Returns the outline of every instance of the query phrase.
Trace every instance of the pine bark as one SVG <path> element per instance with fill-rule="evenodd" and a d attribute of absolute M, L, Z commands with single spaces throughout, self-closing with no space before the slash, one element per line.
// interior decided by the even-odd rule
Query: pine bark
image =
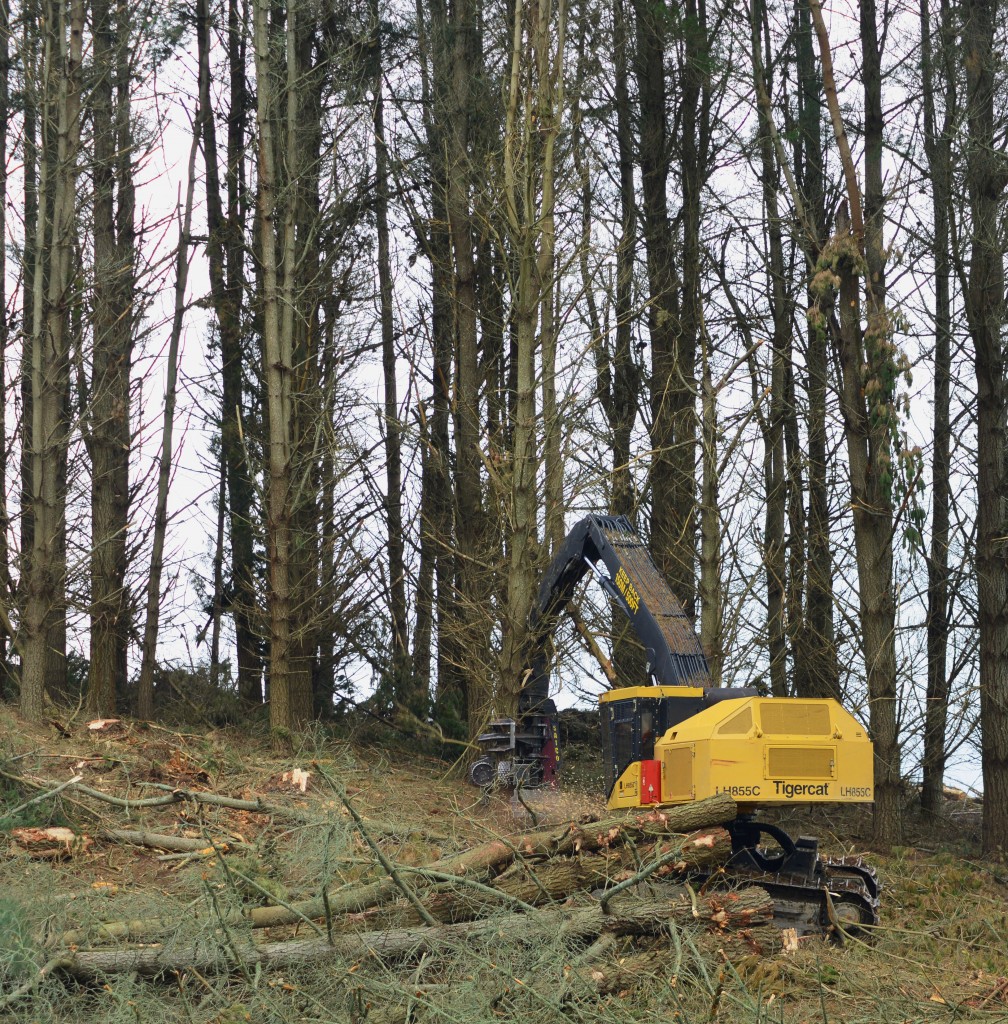
<path fill-rule="evenodd" d="M 760 156 L 761 178 L 768 245 L 767 273 L 772 331 L 770 353 L 770 392 L 768 414 L 759 418 L 764 444 L 763 473 L 766 505 L 763 542 L 763 557 L 767 596 L 767 643 L 771 692 L 778 697 L 788 694 L 785 590 L 787 569 L 785 540 L 786 480 L 784 422 L 787 412 L 785 369 L 791 358 L 790 328 L 793 312 L 786 285 L 782 226 L 778 198 L 779 173 L 774 155 L 768 109 L 761 102 L 757 107 L 760 130 Z M 773 92 L 768 71 L 770 60 L 759 60 L 765 3 L 754 2 L 751 13 L 751 44 L 753 48 L 755 73 L 764 75 L 764 91 L 769 97 Z"/>
<path fill-rule="evenodd" d="M 689 482 L 679 479 L 687 458 L 677 448 L 685 440 L 677 436 L 688 410 L 690 436 L 696 438 L 693 409 L 695 349 L 692 360 L 684 361 L 679 325 L 682 312 L 676 278 L 675 242 L 668 210 L 668 185 L 670 139 L 666 120 L 667 106 L 665 66 L 669 12 L 664 1 L 633 0 L 636 29 L 635 65 L 639 108 L 639 161 L 641 172 L 642 224 L 646 253 L 648 288 L 647 318 L 651 347 L 650 411 L 652 452 L 650 478 L 652 500 L 650 542 L 652 556 L 690 616 L 695 611 L 695 462 L 691 462 Z M 684 518 L 682 498 L 688 492 L 692 501 Z M 690 450 L 687 457 L 695 460 L 695 448 Z"/>
<path fill-rule="evenodd" d="M 383 421 L 386 457 L 385 502 L 388 561 L 389 615 L 392 628 L 392 649 L 391 670 L 396 692 L 406 691 L 407 703 L 412 703 L 406 590 L 402 502 L 402 448 L 397 391 L 397 365 L 388 215 L 389 199 L 389 157 L 385 134 L 381 19 L 377 0 L 371 0 L 372 31 L 374 35 L 373 116 L 375 163 L 375 203 L 383 381 Z"/>
<path fill-rule="evenodd" d="M 87 411 L 85 435 L 92 464 L 91 610 L 90 659 L 87 702 L 90 713 L 100 717 L 114 713 L 117 693 L 125 690 L 129 603 L 126 588 L 128 516 L 129 512 L 130 392 L 133 340 L 132 304 L 135 285 L 133 242 L 133 191 L 129 77 L 129 25 L 124 4 L 114 7 L 106 0 L 94 0 L 93 8 L 96 81 L 92 91 L 94 127 L 94 333 L 89 407 Z"/>
<path fill-rule="evenodd" d="M 68 430 L 65 401 L 69 386 L 69 309 L 72 301 L 77 163 L 80 135 L 80 71 L 83 47 L 84 0 L 72 0 L 68 20 L 62 16 L 61 4 L 49 2 L 45 7 L 45 30 L 51 36 L 46 82 L 59 91 L 51 109 L 56 119 L 44 121 L 43 159 L 39 182 L 40 200 L 36 236 L 32 354 L 33 421 L 31 435 L 33 538 L 22 625 L 25 637 L 21 697 L 21 713 L 30 720 L 42 720 L 47 686 L 59 672 L 61 633 L 65 640 L 66 602 L 65 520 L 66 510 L 65 470 Z M 43 252 L 49 256 L 48 282 L 42 270 Z M 43 92 L 43 104 L 49 109 L 48 96 Z M 51 223 L 48 207 L 52 194 Z"/>
<path fill-rule="evenodd" d="M 142 719 L 154 718 L 154 678 L 160 621 L 161 583 L 166 538 L 168 496 L 173 454 L 174 419 L 177 392 L 178 356 L 185 312 L 185 296 L 188 273 L 195 185 L 195 166 L 199 143 L 201 120 L 197 101 L 194 131 L 187 168 L 187 185 L 185 203 L 180 224 L 175 266 L 174 310 L 167 356 L 166 385 L 150 569 L 147 584 L 145 619 L 140 672 L 137 686 L 136 715 Z"/>
<path fill-rule="evenodd" d="M 830 531 L 826 413 L 829 382 L 827 333 L 810 323 L 807 335 L 806 364 L 808 471 L 808 504 L 806 589 L 802 621 L 794 632 L 795 691 L 798 696 L 840 698 L 839 668 L 835 641 L 832 549 Z M 796 7 L 796 43 L 798 123 L 795 166 L 797 183 L 804 200 L 807 268 L 809 272 L 808 305 L 813 308 L 819 297 L 812 292 L 811 282 L 826 235 L 824 160 L 822 133 L 822 82 L 815 63 L 809 0 L 798 0 Z M 824 299 L 824 315 L 829 316 L 831 304 L 829 299 Z"/>
<path fill-rule="evenodd" d="M 1003 336 L 1006 315 L 1004 253 L 999 230 L 1008 180 L 1008 155 L 996 136 L 995 102 L 1000 55 L 995 52 L 995 33 L 1000 11 L 996 0 L 967 0 L 963 8 L 962 46 L 966 72 L 967 126 L 966 174 L 971 220 L 970 259 L 965 304 L 973 351 L 977 385 L 977 526 L 976 557 L 980 666 L 981 752 L 984 789 L 982 844 L 989 855 L 1008 850 L 1008 564 L 1006 560 L 1008 529 L 1008 488 L 1006 418 L 1005 354 Z"/>
<path fill-rule="evenodd" d="M 293 370 L 290 336 L 282 333 L 276 233 L 279 205 L 275 131 L 279 118 L 276 83 L 270 47 L 269 8 L 260 0 L 253 4 L 259 140 L 258 165 L 258 209 L 260 254 L 262 273 L 262 317 L 266 391 L 269 420 L 266 524 L 269 594 L 269 668 L 270 724 L 281 743 L 296 725 L 291 697 L 292 591 L 291 435 L 290 428 L 292 406 L 291 389 Z"/>
<path fill-rule="evenodd" d="M 925 151 L 931 175 L 935 303 L 934 326 L 934 437 L 932 459 L 932 507 L 930 548 L 928 557 L 927 684 L 924 724 L 921 807 L 925 815 L 936 815 L 943 803 L 949 689 L 947 650 L 950 632 L 949 612 L 950 408 L 952 319 L 949 213 L 951 198 L 951 146 L 957 106 L 955 80 L 952 61 L 953 33 L 949 0 L 941 0 L 936 41 L 932 34 L 930 6 L 925 0 L 920 4 L 922 93 L 924 113 Z M 937 123 L 935 94 L 943 86 L 944 115 L 940 129 Z"/>
<path fill-rule="evenodd" d="M 9 29 L 10 21 L 9 0 L 0 0 L 0 393 L 6 410 L 7 400 L 6 359 L 9 340 L 9 324 L 6 312 L 6 252 L 7 236 L 6 207 L 8 195 L 8 181 L 7 166 L 10 58 L 9 43 Z M 0 480 L 4 484 L 0 489 L 0 608 L 9 622 L 9 607 L 13 589 L 10 567 L 9 534 L 10 523 L 7 492 L 8 446 L 6 412 L 0 419 Z M 11 672 L 9 661 L 9 639 L 6 629 L 0 626 L 0 702 L 7 697 Z"/>
<path fill-rule="evenodd" d="M 244 211 L 241 200 L 244 183 L 244 148 L 248 102 L 245 78 L 245 27 L 236 0 L 228 2 L 227 45 L 230 91 L 227 125 L 226 180 L 227 210 L 222 206 L 215 119 L 210 101 L 210 12 L 208 0 L 200 0 L 197 6 L 197 36 L 208 229 L 207 250 L 211 292 L 220 338 L 221 360 L 221 459 L 225 468 L 230 549 L 230 606 L 235 628 L 239 696 L 250 704 L 262 701 L 262 663 L 252 613 L 255 602 L 255 577 L 252 524 L 253 494 L 242 436 L 244 409 L 242 318 L 243 311 Z"/>

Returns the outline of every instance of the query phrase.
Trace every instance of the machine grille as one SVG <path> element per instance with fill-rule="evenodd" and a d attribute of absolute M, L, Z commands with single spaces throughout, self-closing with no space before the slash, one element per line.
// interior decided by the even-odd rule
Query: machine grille
<path fill-rule="evenodd" d="M 829 779 L 835 777 L 835 749 L 831 747 L 826 748 L 792 747 L 779 747 L 769 746 L 767 750 L 767 775 L 772 778 L 813 779 Z"/>
<path fill-rule="evenodd" d="M 787 700 L 769 701 L 761 701 L 760 710 L 761 726 L 765 735 L 831 735 L 831 722 L 829 708 L 827 704 Z"/>
<path fill-rule="evenodd" d="M 664 772 L 662 783 L 662 799 L 667 800 L 691 800 L 693 796 L 693 747 L 690 745 L 668 749 L 663 754 Z"/>

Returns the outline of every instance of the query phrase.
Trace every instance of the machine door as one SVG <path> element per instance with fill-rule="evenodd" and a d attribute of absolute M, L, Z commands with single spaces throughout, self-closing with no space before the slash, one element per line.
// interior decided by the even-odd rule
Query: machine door
<path fill-rule="evenodd" d="M 640 718 L 637 699 L 607 701 L 600 706 L 607 797 L 611 793 L 617 781 L 629 765 L 640 758 Z"/>

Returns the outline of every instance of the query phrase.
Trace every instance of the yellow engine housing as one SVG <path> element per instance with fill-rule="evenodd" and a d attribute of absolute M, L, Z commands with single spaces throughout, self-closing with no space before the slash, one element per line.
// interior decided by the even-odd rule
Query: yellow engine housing
<path fill-rule="evenodd" d="M 683 804 L 728 792 L 741 806 L 825 803 L 861 803 L 873 801 L 873 748 L 862 725 L 835 700 L 747 697 L 721 701 L 679 722 L 654 741 L 653 760 L 632 762 L 617 779 L 608 799 L 609 808 Z M 660 764 L 660 796 L 647 781 L 656 778 Z"/>

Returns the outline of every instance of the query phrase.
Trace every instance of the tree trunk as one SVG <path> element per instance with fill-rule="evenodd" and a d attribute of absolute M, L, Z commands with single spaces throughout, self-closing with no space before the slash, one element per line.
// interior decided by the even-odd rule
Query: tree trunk
<path fill-rule="evenodd" d="M 493 702 L 493 679 L 488 671 L 490 618 L 488 603 L 489 586 L 486 552 L 487 523 L 483 501 L 480 450 L 480 381 L 478 357 L 478 328 L 473 213 L 470 202 L 472 111 L 474 92 L 472 59 L 477 20 L 474 0 L 460 0 L 451 9 L 450 37 L 439 50 L 451 61 L 446 83 L 448 90 L 446 205 L 454 262 L 455 376 L 455 486 L 457 553 L 455 565 L 460 609 L 455 622 L 458 655 L 461 665 L 470 730 L 479 729 Z"/>
<path fill-rule="evenodd" d="M 651 441 L 653 451 L 650 470 L 651 508 L 650 547 L 655 561 L 690 616 L 695 612 L 695 563 L 694 517 L 692 507 L 686 520 L 681 519 L 680 497 L 687 489 L 678 476 L 684 462 L 677 451 L 677 430 L 688 407 L 692 421 L 693 394 L 683 395 L 694 374 L 693 363 L 681 366 L 678 336 L 680 316 L 674 254 L 676 250 L 668 208 L 669 135 L 666 122 L 665 52 L 670 14 L 664 1 L 633 0 L 636 26 L 636 70 L 639 110 L 639 154 L 642 188 L 643 233 L 647 257 L 648 299 L 648 325 L 651 344 Z"/>
<path fill-rule="evenodd" d="M 554 416 L 543 424 L 548 444 L 553 444 L 552 462 L 546 465 L 547 499 L 547 525 L 554 530 L 549 543 L 558 544 L 557 525 L 562 525 L 562 510 L 549 506 L 563 498 L 556 493 L 562 478 L 555 418 L 555 391 L 550 399 L 547 393 L 553 386 L 555 347 L 552 301 L 553 280 L 555 192 L 555 142 L 558 134 L 563 100 L 562 79 L 567 7 L 560 0 L 554 29 L 552 4 L 547 0 L 532 4 L 526 16 L 520 0 L 514 10 L 510 87 L 504 143 L 505 213 L 518 278 L 512 297 L 512 320 L 515 325 L 517 382 L 512 433 L 510 519 L 506 534 L 509 561 L 502 672 L 503 691 L 511 702 L 524 682 L 523 671 L 529 667 L 528 619 L 536 598 L 538 550 L 537 526 L 536 375 L 537 322 L 541 329 L 544 390 L 543 417 Z M 524 90 L 520 83 L 525 77 L 533 84 Z M 540 313 L 545 313 L 551 321 L 539 323 Z"/>
<path fill-rule="evenodd" d="M 862 73 L 865 99 L 865 185 L 863 207 L 856 171 L 841 119 L 828 40 L 818 0 L 811 0 L 812 13 L 819 39 L 825 87 L 847 187 L 850 212 L 842 205 L 835 235 L 819 260 L 839 276 L 840 323 L 834 337 L 842 379 L 840 398 L 847 446 L 858 575 L 861 631 L 870 709 L 870 726 L 874 747 L 875 801 L 875 839 L 883 844 L 896 841 L 900 835 L 902 802 L 895 647 L 895 604 L 892 581 L 894 516 L 892 498 L 893 481 L 899 471 L 891 441 L 896 418 L 895 391 L 901 370 L 886 308 L 885 255 L 883 232 L 881 65 L 873 0 L 861 0 Z M 864 274 L 868 327 L 861 333 L 859 276 Z"/>
<path fill-rule="evenodd" d="M 7 160 L 10 62 L 9 55 L 9 0 L 0 0 L 0 394 L 3 398 L 5 410 L 7 403 L 6 361 L 9 336 L 9 325 L 6 310 L 6 246 Z M 0 419 L 0 536 L 0 608 L 9 622 L 9 605 L 13 590 L 10 569 L 9 532 L 10 524 L 7 493 L 8 449 L 6 418 L 6 412 Z M 0 700 L 6 699 L 9 689 L 8 682 L 10 675 L 8 637 L 6 629 L 0 625 Z"/>
<path fill-rule="evenodd" d="M 686 0 L 681 24 L 684 37 L 679 147 L 682 182 L 682 301 L 674 352 L 674 385 L 665 398 L 671 405 L 674 446 L 671 456 L 672 475 L 670 497 L 674 506 L 675 525 L 679 532 L 675 545 L 675 561 L 682 576 L 681 589 L 673 588 L 691 614 L 694 610 L 697 519 L 697 463 L 696 366 L 703 324 L 702 295 L 703 276 L 701 230 L 702 205 L 701 192 L 709 174 L 710 120 L 710 59 L 705 0 Z"/>
<path fill-rule="evenodd" d="M 180 225 L 175 270 L 175 305 L 168 350 L 167 375 L 150 572 L 148 580 L 141 666 L 137 690 L 136 713 L 141 720 L 154 718 L 154 688 L 153 683 L 159 627 L 164 546 L 166 537 L 168 494 L 173 453 L 173 434 L 179 348 L 185 312 L 185 293 L 188 274 L 192 214 L 195 186 L 195 166 L 200 137 L 201 120 L 198 101 L 187 170 L 187 187 L 184 211 Z"/>
<path fill-rule="evenodd" d="M 616 137 L 619 160 L 620 234 L 616 251 L 616 282 L 613 311 L 615 316 L 614 341 L 611 351 L 606 347 L 605 399 L 603 403 L 612 437 L 612 461 L 609 510 L 615 515 L 624 515 L 636 524 L 637 504 L 631 468 L 631 435 L 638 415 L 640 396 L 640 370 L 633 353 L 634 285 L 634 268 L 637 239 L 637 198 L 635 193 L 633 120 L 629 89 L 629 39 L 623 0 L 613 0 L 614 90 L 616 109 Z M 631 685 L 636 685 L 646 680 L 646 655 L 624 611 L 611 601 L 613 663 L 620 679 Z"/>
<path fill-rule="evenodd" d="M 245 26 L 239 15 L 237 0 L 228 0 L 228 62 L 230 70 L 226 181 L 228 202 L 226 218 L 221 202 L 215 122 L 210 101 L 210 12 L 207 0 L 200 0 L 197 6 L 197 39 L 200 67 L 200 106 L 206 183 L 208 236 L 207 247 L 211 292 L 220 337 L 222 385 L 221 428 L 221 459 L 226 472 L 230 557 L 231 610 L 236 630 L 238 693 L 245 702 L 258 703 L 262 700 L 261 660 L 253 620 L 255 592 L 252 520 L 253 498 L 241 428 L 244 398 L 241 328 L 243 296 L 244 214 L 241 203 L 247 99 L 245 79 Z"/>
<path fill-rule="evenodd" d="M 563 113 L 564 98 L 563 49 L 566 42 L 566 11 L 565 0 L 558 3 L 558 35 L 555 61 L 553 55 L 552 0 L 539 0 L 534 32 L 531 40 L 536 71 L 535 119 L 542 149 L 540 214 L 538 223 L 539 247 L 535 277 L 540 294 L 539 313 L 539 334 L 541 347 L 545 528 L 543 558 L 551 559 L 562 544 L 566 534 L 564 514 L 564 468 L 561 449 L 562 426 L 557 405 L 556 386 L 556 363 L 559 327 L 555 316 L 557 273 L 555 257 L 555 221 L 556 191 L 555 146 Z"/>
<path fill-rule="evenodd" d="M 267 495 L 266 537 L 269 572 L 269 645 L 270 725 L 277 743 L 284 746 L 300 724 L 297 704 L 292 694 L 293 669 L 292 660 L 293 565 L 292 510 L 292 440 L 291 436 L 293 360 L 291 335 L 282 329 L 276 234 L 276 218 L 281 212 L 277 169 L 275 127 L 279 120 L 275 70 L 271 59 L 269 11 L 263 0 L 254 0 L 253 9 L 259 139 L 258 174 L 259 241 L 261 253 L 263 341 L 269 427 L 266 491 Z M 289 212 L 282 225 L 285 237 L 293 233 Z M 289 36 L 295 29 L 289 22 L 286 30 Z"/>
<path fill-rule="evenodd" d="M 449 170 L 447 129 L 450 118 L 451 32 L 444 0 L 430 0 L 430 37 L 421 30 L 428 20 L 422 9 L 422 0 L 417 0 L 417 21 L 420 31 L 423 116 L 432 180 L 429 241 L 432 283 L 431 296 L 432 389 L 428 413 L 422 413 L 425 436 L 421 522 L 421 564 L 418 582 L 418 609 L 413 658 L 418 674 L 418 688 L 429 689 L 431 645 L 422 643 L 426 629 L 429 637 L 434 627 L 426 627 L 427 615 L 436 620 L 436 670 L 435 717 L 450 736 L 461 736 L 465 730 L 466 696 L 462 676 L 461 639 L 457 622 L 463 612 L 455 592 L 454 510 L 449 435 L 449 399 L 452 374 L 454 319 L 452 241 L 448 211 Z M 426 612 L 424 579 L 430 579 L 430 613 Z"/>
<path fill-rule="evenodd" d="M 65 627 L 65 537 L 66 492 L 61 485 L 67 445 L 66 396 L 69 385 L 68 311 L 72 299 L 77 163 L 80 135 L 80 70 L 83 46 L 84 0 L 72 0 L 68 27 L 58 4 L 45 4 L 46 30 L 59 57 L 53 51 L 44 81 L 59 91 L 54 107 L 57 124 L 46 123 L 46 132 L 57 131 L 57 139 L 45 138 L 39 185 L 40 198 L 36 244 L 32 353 L 32 507 L 34 515 L 34 532 L 22 625 L 25 636 L 21 699 L 22 714 L 31 720 L 42 720 L 47 685 L 53 674 L 54 637 Z M 49 258 L 49 279 L 46 283 L 41 262 L 46 251 Z M 51 233 L 47 228 L 50 189 L 52 196 Z"/>
<path fill-rule="evenodd" d="M 784 421 L 786 413 L 785 368 L 791 358 L 790 329 L 794 306 L 787 298 L 782 230 L 778 201 L 779 173 L 774 156 L 768 109 L 760 102 L 757 107 L 760 130 L 760 151 L 763 200 L 769 246 L 767 272 L 773 329 L 770 356 L 771 367 L 769 413 L 759 421 L 764 437 L 764 482 L 766 505 L 763 544 L 763 555 L 767 594 L 767 641 L 771 693 L 779 697 L 787 696 L 787 653 L 785 619 L 785 581 L 786 577 L 785 518 L 786 495 Z M 769 60 L 760 61 L 761 27 L 765 14 L 765 4 L 756 0 L 752 6 L 750 23 L 754 73 L 768 75 Z M 762 86 L 767 96 L 773 95 L 772 83 L 767 79 Z"/>
<path fill-rule="evenodd" d="M 700 599 L 700 638 L 710 671 L 711 686 L 721 686 L 723 658 L 722 641 L 721 560 L 721 524 L 718 500 L 718 447 L 717 398 L 711 376 L 709 341 L 704 334 L 701 344 L 702 377 L 701 384 L 702 406 L 702 493 L 700 507 L 701 540 L 699 593 Z"/>
<path fill-rule="evenodd" d="M 982 837 L 984 851 L 990 855 L 1008 850 L 1008 565 L 1006 561 L 1008 529 L 1008 490 L 1006 420 L 1005 358 L 1003 336 L 1006 315 L 1004 255 L 1000 229 L 1005 191 L 1008 186 L 1008 157 L 995 120 L 996 70 L 999 60 L 993 45 L 999 12 L 996 0 L 966 0 L 963 11 L 963 48 L 967 93 L 967 129 L 966 172 L 971 218 L 971 249 L 965 305 L 973 348 L 977 387 L 977 496 L 978 504 L 976 557 L 980 666 L 981 753 L 984 790 Z"/>
<path fill-rule="evenodd" d="M 830 531 L 826 413 L 828 386 L 827 333 L 810 321 L 807 337 L 806 362 L 806 390 L 808 398 L 808 558 L 804 614 L 800 628 L 796 631 L 794 657 L 796 695 L 804 697 L 841 697 L 834 627 L 833 564 Z M 809 0 L 798 0 L 795 38 L 798 81 L 798 138 L 795 164 L 797 182 L 805 201 L 806 231 L 806 259 L 809 273 L 808 308 L 821 304 L 826 318 L 832 306 L 829 297 L 822 299 L 812 291 L 811 284 L 819 254 L 826 239 L 824 161 L 821 128 L 822 87 L 814 57 Z"/>
<path fill-rule="evenodd" d="M 389 195 L 388 154 L 385 132 L 383 98 L 382 31 L 378 0 L 371 0 L 372 31 L 374 35 L 373 114 L 375 160 L 375 201 L 384 398 L 384 420 L 386 476 L 385 512 L 386 516 L 389 586 L 389 615 L 392 628 L 392 648 L 391 669 L 395 693 L 404 703 L 412 704 L 406 589 L 402 505 L 401 429 L 397 394 L 395 334 L 388 214 Z"/>
<path fill-rule="evenodd" d="M 125 688 L 126 651 L 128 642 L 128 602 L 125 584 L 127 561 L 126 545 L 129 505 L 130 399 L 133 329 L 132 303 L 135 290 L 133 242 L 132 160 L 129 82 L 124 90 L 113 71 L 125 62 L 129 80 L 129 24 L 122 22 L 126 6 L 117 5 L 115 23 L 109 0 L 95 0 L 92 6 L 95 29 L 95 65 L 99 72 L 93 91 L 95 164 L 94 239 L 94 333 L 90 397 L 85 435 L 92 461 L 92 521 L 90 662 L 87 701 L 89 712 L 99 717 L 114 713 L 117 693 Z M 118 191 L 118 211 L 113 192 Z M 117 91 L 113 108 L 113 84 Z"/>
<path fill-rule="evenodd" d="M 24 606 L 28 581 L 31 577 L 31 555 L 34 544 L 34 526 L 32 464 L 34 446 L 32 427 L 34 418 L 33 381 L 34 340 L 36 332 L 34 311 L 35 271 L 38 254 L 40 151 L 40 112 L 45 110 L 46 100 L 38 84 L 44 81 L 40 66 L 40 40 L 37 33 L 40 17 L 37 0 L 26 0 L 24 10 L 24 55 L 25 73 L 36 86 L 24 90 L 23 138 L 24 164 L 24 209 L 25 239 L 22 263 L 22 318 L 20 371 L 21 417 L 20 494 L 19 534 L 21 557 L 21 572 L 18 584 L 20 603 Z"/>
<path fill-rule="evenodd" d="M 922 0 L 920 7 L 922 48 L 921 67 L 926 155 L 931 175 L 932 193 L 935 304 L 934 399 L 934 438 L 932 460 L 932 521 L 928 562 L 927 675 L 921 808 L 927 817 L 938 814 L 943 801 L 949 686 L 947 670 L 947 649 L 950 631 L 948 583 L 950 484 L 950 402 L 952 325 L 951 316 L 951 263 L 949 251 L 949 211 L 951 200 L 951 141 L 956 109 L 956 89 L 952 61 L 953 32 L 948 0 L 941 0 L 938 45 L 938 54 L 944 82 L 944 115 L 940 133 L 936 123 L 935 94 L 937 82 L 928 0 Z"/>

